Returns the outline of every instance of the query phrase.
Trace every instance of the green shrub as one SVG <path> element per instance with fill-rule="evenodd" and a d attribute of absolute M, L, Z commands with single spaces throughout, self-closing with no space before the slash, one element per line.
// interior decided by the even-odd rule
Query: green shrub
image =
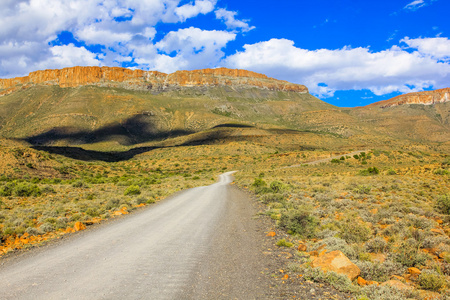
<path fill-rule="evenodd" d="M 357 261 L 356 264 L 362 272 L 360 276 L 367 280 L 372 280 L 382 282 L 389 280 L 392 275 L 397 275 L 401 276 L 405 272 L 406 268 L 401 265 L 400 263 L 394 262 L 390 260 L 387 260 L 382 263 L 377 262 L 373 263 L 368 261 Z"/>
<path fill-rule="evenodd" d="M 341 163 L 341 160 L 337 159 L 333 159 L 332 158 L 331 163 Z"/>
<path fill-rule="evenodd" d="M 85 184 L 83 181 L 79 180 L 77 181 L 75 181 L 72 185 L 72 187 L 78 188 L 82 188 L 87 186 Z"/>
<path fill-rule="evenodd" d="M 371 187 L 369 186 L 363 185 L 359 185 L 353 190 L 355 193 L 362 194 L 369 194 L 371 190 Z"/>
<path fill-rule="evenodd" d="M 40 196 L 42 193 L 40 189 L 36 184 L 20 183 L 16 185 L 13 192 L 15 196 L 22 197 L 35 196 L 33 197 Z"/>
<path fill-rule="evenodd" d="M 397 172 L 393 169 L 392 168 L 387 171 L 387 175 L 397 175 Z"/>
<path fill-rule="evenodd" d="M 252 182 L 252 186 L 258 188 L 258 187 L 262 187 L 267 186 L 267 184 L 263 179 L 258 177 L 259 178 L 255 178 L 253 184 Z"/>
<path fill-rule="evenodd" d="M 353 217 L 348 217 L 340 223 L 340 227 L 341 225 L 339 236 L 347 242 L 350 243 L 359 243 L 364 242 L 368 240 L 372 237 L 372 231 L 369 226 L 365 223 L 357 220 Z"/>
<path fill-rule="evenodd" d="M 292 247 L 293 245 L 293 243 L 286 241 L 283 237 L 283 239 L 278 240 L 276 244 L 277 246 L 282 247 Z"/>
<path fill-rule="evenodd" d="M 271 181 L 270 187 L 274 193 L 278 193 L 282 191 L 284 188 L 284 184 L 282 182 L 278 181 L 273 181 L 272 183 Z"/>
<path fill-rule="evenodd" d="M 9 182 L 5 184 L 5 185 L 0 188 L 0 196 L 7 197 L 11 196 L 15 187 L 15 183 L 13 182 Z"/>
<path fill-rule="evenodd" d="M 447 193 L 447 194 L 440 196 L 436 201 L 436 208 L 441 212 L 445 214 L 450 215 L 450 193 Z"/>
<path fill-rule="evenodd" d="M 125 196 L 130 195 L 137 195 L 141 194 L 140 187 L 136 185 L 132 185 L 130 186 L 125 190 L 124 194 Z"/>
<path fill-rule="evenodd" d="M 439 175 L 448 175 L 450 172 L 448 170 L 444 169 L 438 169 L 434 171 L 434 174 Z"/>
<path fill-rule="evenodd" d="M 398 262 L 407 267 L 413 267 L 417 265 L 422 265 L 430 258 L 427 254 L 421 251 L 419 251 L 420 247 L 420 243 L 414 239 L 410 238 L 401 243 L 397 248 L 397 252 L 395 254 L 394 259 Z"/>
<path fill-rule="evenodd" d="M 359 159 L 360 157 L 360 156 L 356 154 L 352 156 L 356 159 Z"/>
<path fill-rule="evenodd" d="M 331 271 L 325 273 L 319 268 L 306 268 L 302 270 L 304 274 L 303 278 L 317 282 L 326 283 L 330 284 L 335 288 L 340 291 L 347 292 L 356 292 L 358 289 L 358 287 L 354 286 L 348 277 L 342 274 L 339 274 L 335 272 Z"/>
<path fill-rule="evenodd" d="M 438 291 L 446 285 L 446 281 L 445 276 L 441 275 L 436 272 L 432 270 L 423 270 L 419 276 L 418 281 L 420 287 L 427 290 Z"/>
<path fill-rule="evenodd" d="M 281 202 L 285 199 L 284 195 L 280 194 L 270 193 L 263 195 L 260 197 L 260 201 L 264 203 L 264 204 L 268 204 L 274 202 Z"/>
<path fill-rule="evenodd" d="M 290 231 L 295 234 L 298 234 L 303 237 L 308 238 L 313 238 L 320 222 L 316 217 L 312 215 L 308 209 L 304 208 L 299 208 L 297 209 L 282 213 L 279 222 L 280 227 Z"/>
<path fill-rule="evenodd" d="M 386 241 L 382 238 L 380 237 L 376 237 L 373 239 L 368 241 L 365 246 L 366 251 L 373 253 L 382 253 L 386 251 L 388 246 Z"/>
<path fill-rule="evenodd" d="M 359 171 L 359 175 L 366 176 L 372 175 L 376 175 L 380 173 L 379 169 L 375 167 L 369 167 L 369 168 L 362 170 Z"/>

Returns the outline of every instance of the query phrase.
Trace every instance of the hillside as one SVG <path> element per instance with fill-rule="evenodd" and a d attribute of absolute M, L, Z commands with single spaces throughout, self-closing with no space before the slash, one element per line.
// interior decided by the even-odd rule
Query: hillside
<path fill-rule="evenodd" d="M 282 133 L 289 144 L 315 148 L 352 147 L 356 145 L 382 145 L 388 143 L 404 143 L 408 141 L 442 143 L 449 142 L 449 104 L 446 90 L 406 95 L 365 107 L 353 108 L 339 108 L 326 103 L 309 94 L 305 86 L 269 78 L 265 75 L 243 70 L 232 70 L 223 68 L 176 72 L 171 74 L 149 71 L 102 67 L 76 67 L 59 70 L 32 71 L 27 77 L 0 80 L 0 131 L 0 135 L 5 138 L 25 141 L 32 145 L 59 146 L 81 145 L 85 148 L 100 150 L 127 150 L 131 147 L 154 147 L 204 143 L 241 139 L 250 139 L 271 145 L 273 137 Z M 412 104 L 421 102 L 434 105 Z"/>

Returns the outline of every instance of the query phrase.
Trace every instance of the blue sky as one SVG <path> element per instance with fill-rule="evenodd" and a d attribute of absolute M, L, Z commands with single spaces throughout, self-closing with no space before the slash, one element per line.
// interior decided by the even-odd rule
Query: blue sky
<path fill-rule="evenodd" d="M 275 78 L 306 85 L 312 94 L 336 106 L 360 106 L 410 92 L 450 87 L 450 23 L 448 19 L 450 0 L 407 0 L 385 1 L 347 0 L 283 1 L 165 0 L 2 0 L 0 4 L 0 78 L 23 76 L 35 70 L 80 66 L 119 66 L 166 72 L 221 67 L 246 69 L 262 73 Z"/>

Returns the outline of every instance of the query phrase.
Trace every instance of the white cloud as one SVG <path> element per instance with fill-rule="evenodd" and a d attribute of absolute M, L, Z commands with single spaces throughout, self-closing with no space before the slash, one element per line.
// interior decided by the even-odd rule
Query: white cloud
<path fill-rule="evenodd" d="M 368 89 L 378 95 L 384 94 L 396 91 L 403 92 L 419 91 L 428 86 L 440 87 L 446 87 L 450 81 L 450 65 L 439 61 L 429 56 L 423 55 L 417 51 L 410 53 L 396 46 L 380 52 L 372 52 L 367 48 L 352 48 L 346 47 L 334 50 L 320 49 L 313 51 L 295 47 L 293 41 L 282 39 L 272 39 L 268 41 L 244 46 L 244 51 L 236 53 L 225 60 L 224 64 L 229 67 L 247 69 L 266 74 L 272 77 L 283 79 L 306 85 L 311 92 L 322 97 L 328 97 L 338 90 L 355 90 Z M 326 87 L 321 84 L 325 83 Z"/>
<path fill-rule="evenodd" d="M 414 0 L 406 5 L 403 9 L 413 11 L 419 10 L 418 9 L 429 5 L 438 0 Z"/>
<path fill-rule="evenodd" d="M 211 31 L 190 27 L 191 28 L 182 29 L 168 33 L 162 40 L 155 45 L 159 51 L 165 54 L 155 57 L 155 69 L 167 72 L 172 72 L 181 69 L 191 69 L 207 67 L 215 67 L 219 61 L 223 58 L 225 54 L 222 50 L 228 43 L 236 38 L 236 34 L 224 31 L 211 30 Z"/>
<path fill-rule="evenodd" d="M 237 14 L 237 12 L 231 11 L 225 10 L 227 9 L 220 8 L 215 11 L 216 18 L 220 20 L 223 20 L 228 29 L 238 29 L 240 28 L 243 32 L 247 32 L 255 28 L 254 25 L 250 27 L 246 20 L 242 21 L 235 18 Z"/>
<path fill-rule="evenodd" d="M 175 14 L 180 17 L 181 20 L 184 21 L 189 18 L 191 18 L 200 14 L 206 14 L 212 11 L 215 7 L 217 1 L 215 0 L 196 0 L 194 4 L 189 3 L 176 8 L 175 10 Z"/>
<path fill-rule="evenodd" d="M 408 4 L 404 7 L 404 9 L 413 10 L 419 9 L 419 8 L 424 6 L 425 5 L 427 4 L 423 1 L 425 0 L 416 0 Z"/>
<path fill-rule="evenodd" d="M 107 65 L 119 65 L 123 62 L 134 59 L 149 60 L 156 59 L 158 53 L 153 40 L 157 33 L 155 27 L 158 23 L 174 23 L 183 22 L 191 18 L 214 11 L 217 0 L 196 0 L 186 4 L 181 0 L 148 0 L 144 1 L 122 0 L 0 0 L 0 50 L 2 54 L 0 58 L 0 77 L 8 77 L 19 74 L 23 75 L 45 64 L 58 62 L 65 63 L 76 60 L 68 59 L 69 49 L 73 52 L 78 48 L 80 54 L 85 54 L 87 58 L 97 56 L 83 47 L 71 45 L 65 48 L 54 48 L 52 43 L 62 31 L 69 31 L 80 44 L 93 45 L 102 45 L 103 55 L 99 58 Z M 217 57 L 221 51 L 211 51 L 216 54 L 211 56 Z M 99 62 L 87 59 L 79 63 L 89 61 L 97 64 Z M 56 49 L 65 49 L 65 53 L 59 53 Z M 222 36 L 219 32 L 217 39 L 219 43 Z M 12 63 L 10 59 L 16 60 L 17 64 Z"/>
<path fill-rule="evenodd" d="M 423 38 L 411 39 L 406 37 L 400 41 L 406 43 L 409 47 L 417 49 L 420 53 L 434 57 L 438 59 L 449 60 L 450 58 L 450 39 L 441 37 L 433 38 Z"/>
<path fill-rule="evenodd" d="M 75 66 L 98 66 L 102 63 L 97 59 L 95 54 L 89 51 L 83 47 L 77 47 L 72 44 L 61 46 L 55 46 L 50 49 L 52 56 L 46 61 L 39 63 L 40 69 L 55 68 L 61 68 Z"/>

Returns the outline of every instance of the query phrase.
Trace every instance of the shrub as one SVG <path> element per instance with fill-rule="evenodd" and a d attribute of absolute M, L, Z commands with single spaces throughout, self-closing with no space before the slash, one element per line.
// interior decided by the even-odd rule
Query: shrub
<path fill-rule="evenodd" d="M 89 215 L 91 217 L 96 217 L 100 216 L 100 214 L 97 210 L 96 208 L 89 208 L 85 211 L 86 215 Z"/>
<path fill-rule="evenodd" d="M 263 179 L 258 177 L 259 178 L 255 178 L 254 182 L 252 184 L 253 187 L 262 187 L 267 186 L 267 184 Z"/>
<path fill-rule="evenodd" d="M 365 246 L 366 251 L 376 253 L 382 253 L 386 251 L 387 249 L 387 243 L 383 238 L 379 237 L 375 237 L 374 239 L 368 241 Z"/>
<path fill-rule="evenodd" d="M 358 194 L 369 194 L 372 189 L 370 186 L 366 185 L 358 185 L 353 191 Z"/>
<path fill-rule="evenodd" d="M 448 193 L 439 197 L 438 198 L 436 202 L 436 208 L 441 212 L 445 214 L 450 215 L 450 193 Z"/>
<path fill-rule="evenodd" d="M 418 282 L 420 287 L 427 290 L 437 291 L 444 287 L 446 283 L 445 277 L 432 270 L 423 270 L 421 274 L 419 275 Z"/>
<path fill-rule="evenodd" d="M 369 167 L 369 168 L 362 170 L 359 171 L 359 175 L 366 176 L 372 175 L 376 175 L 380 173 L 379 169 L 375 167 Z"/>
<path fill-rule="evenodd" d="M 439 175 L 448 175 L 450 172 L 448 170 L 444 169 L 438 169 L 434 171 L 434 174 Z"/>
<path fill-rule="evenodd" d="M 130 195 L 137 195 L 141 194 L 141 192 L 139 186 L 135 185 L 133 185 L 129 186 L 125 191 L 124 194 L 125 196 Z"/>
<path fill-rule="evenodd" d="M 342 162 L 338 159 L 333 159 L 332 158 L 331 163 L 340 163 Z"/>
<path fill-rule="evenodd" d="M 279 221 L 279 225 L 280 227 L 290 231 L 295 234 L 298 234 L 306 238 L 310 238 L 314 237 L 317 228 L 319 224 L 319 220 L 314 216 L 305 208 L 301 208 L 294 210 L 283 213 L 282 214 Z"/>
<path fill-rule="evenodd" d="M 397 275 L 401 276 L 405 272 L 405 268 L 400 263 L 394 262 L 390 260 L 387 260 L 382 263 L 377 262 L 373 263 L 368 261 L 357 261 L 356 264 L 361 270 L 361 274 L 360 276 L 367 280 L 372 280 L 382 282 L 389 280 L 392 275 Z"/>
<path fill-rule="evenodd" d="M 25 232 L 29 234 L 31 236 L 36 236 L 41 234 L 42 232 L 36 228 L 34 227 L 28 227 Z"/>
<path fill-rule="evenodd" d="M 402 291 L 394 287 L 386 286 L 369 285 L 362 288 L 358 300 L 368 299 L 373 300 L 403 300 L 409 298 L 414 299 L 406 295 L 407 291 Z"/>
<path fill-rule="evenodd" d="M 75 182 L 71 185 L 73 186 L 71 187 L 80 188 L 86 187 L 85 183 L 82 181 L 80 180 Z"/>
<path fill-rule="evenodd" d="M 21 197 L 36 196 L 40 196 L 42 193 L 40 189 L 36 184 L 20 183 L 16 185 L 13 192 L 15 196 Z"/>
<path fill-rule="evenodd" d="M 325 273 L 319 268 L 305 268 L 303 271 L 304 275 L 303 278 L 311 280 L 317 282 L 323 282 L 328 283 L 338 290 L 345 292 L 356 292 L 358 288 L 353 285 L 348 277 L 342 274 L 339 274 L 335 272 L 331 271 Z"/>
<path fill-rule="evenodd" d="M 8 183 L 1 187 L 0 190 L 0 196 L 6 197 L 11 196 L 15 187 L 15 183 L 11 182 L 8 182 Z"/>
<path fill-rule="evenodd" d="M 341 224 L 341 230 L 339 236 L 347 242 L 350 243 L 357 243 L 364 242 L 370 239 L 372 235 L 372 231 L 367 224 L 361 221 L 358 221 L 353 218 L 346 218 Z"/>
<path fill-rule="evenodd" d="M 274 193 L 277 193 L 281 192 L 284 187 L 284 184 L 282 182 L 278 181 L 273 181 L 272 183 L 271 181 L 270 187 Z"/>
<path fill-rule="evenodd" d="M 420 243 L 418 243 L 415 239 L 409 238 L 401 243 L 397 248 L 397 252 L 394 257 L 396 261 L 407 267 L 413 267 L 417 265 L 422 265 L 428 260 L 429 256 L 421 251 L 419 251 L 420 247 Z"/>
<path fill-rule="evenodd" d="M 397 175 L 397 172 L 393 169 L 392 168 L 387 171 L 387 175 Z"/>
<path fill-rule="evenodd" d="M 285 199 L 284 195 L 280 194 L 270 193 L 263 195 L 260 197 L 260 201 L 266 204 L 273 202 L 281 202 Z"/>
<path fill-rule="evenodd" d="M 45 233 L 49 232 L 54 231 L 55 228 L 54 228 L 53 224 L 52 224 L 48 222 L 47 222 L 43 224 L 42 224 L 39 229 L 43 232 Z"/>
<path fill-rule="evenodd" d="M 277 241 L 276 245 L 280 247 L 292 247 L 293 245 L 293 243 L 289 242 L 284 239 L 281 239 Z"/>

